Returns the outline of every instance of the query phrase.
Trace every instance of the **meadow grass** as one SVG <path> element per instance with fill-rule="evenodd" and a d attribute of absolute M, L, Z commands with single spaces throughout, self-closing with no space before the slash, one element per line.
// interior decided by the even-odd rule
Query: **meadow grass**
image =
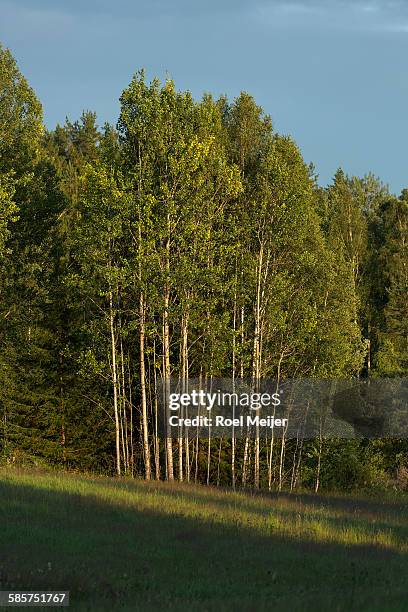
<path fill-rule="evenodd" d="M 249 610 L 408 610 L 408 499 L 406 495 L 380 497 L 298 494 L 254 494 L 188 484 L 138 481 L 4 468 L 0 470 L 0 589 L 71 590 L 71 610 Z"/>

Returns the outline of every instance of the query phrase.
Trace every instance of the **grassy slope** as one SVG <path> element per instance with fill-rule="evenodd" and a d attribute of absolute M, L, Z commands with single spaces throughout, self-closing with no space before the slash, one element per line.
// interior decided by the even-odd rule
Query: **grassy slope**
<path fill-rule="evenodd" d="M 83 477 L 70 475 L 2 470 L 0 476 L 0 589 L 65 589 L 71 591 L 71 610 L 278 610 L 408 610 L 408 526 L 407 497 L 384 501 L 347 497 L 300 495 L 263 496 L 229 492 L 199 486 Z"/>

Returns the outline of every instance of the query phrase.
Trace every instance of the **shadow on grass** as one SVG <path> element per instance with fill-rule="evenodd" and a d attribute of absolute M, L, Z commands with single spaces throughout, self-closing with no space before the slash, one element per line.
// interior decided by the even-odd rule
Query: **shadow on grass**
<path fill-rule="evenodd" d="M 227 506 L 233 504 L 241 507 L 251 509 L 260 499 L 266 502 L 275 501 L 281 503 L 285 501 L 289 504 L 293 504 L 344 512 L 348 513 L 365 515 L 369 518 L 382 514 L 395 517 L 408 523 L 408 496 L 405 497 L 405 502 L 401 500 L 377 499 L 371 499 L 357 495 L 349 495 L 339 496 L 327 494 L 318 494 L 306 492 L 268 492 L 261 490 L 237 489 L 237 493 L 245 496 L 245 501 L 240 500 L 233 492 L 231 488 L 209 486 L 193 485 L 193 496 L 200 496 L 205 500 L 212 496 L 214 500 Z M 134 480 L 120 480 L 112 479 L 103 483 L 115 488 L 129 489 L 149 486 L 153 487 L 157 486 L 157 481 L 146 482 Z M 185 495 L 191 495 L 190 484 L 175 482 L 175 489 L 170 493 L 176 496 Z M 160 486 L 173 487 L 172 483 L 160 482 Z"/>
<path fill-rule="evenodd" d="M 222 513 L 226 511 L 239 511 L 266 518 L 270 513 L 292 522 L 299 518 L 304 517 L 310 520 L 323 520 L 335 529 L 342 529 L 345 525 L 364 530 L 373 529 L 390 533 L 397 540 L 402 540 L 408 543 L 408 519 L 406 507 L 358 498 L 340 498 L 307 494 L 247 492 L 234 493 L 229 489 L 189 485 L 177 483 L 126 481 L 113 480 L 104 482 L 104 486 L 140 493 L 157 491 L 163 499 L 167 497 L 180 500 L 200 502 L 211 506 Z"/>
<path fill-rule="evenodd" d="M 159 498 L 157 510 L 147 510 L 97 498 L 94 494 L 63 493 L 19 483 L 0 482 L 0 590 L 70 590 L 72 610 L 202 610 L 398 610 L 404 610 L 408 594 L 407 577 L 407 556 L 375 547 L 360 547 L 361 556 L 350 555 L 352 547 L 308 541 L 296 541 L 274 534 L 262 536 L 251 529 L 209 522 L 168 513 L 165 498 Z M 195 487 L 191 494 L 197 504 L 214 503 L 223 511 L 222 498 L 210 500 L 205 495 L 200 501 Z M 160 491 L 171 498 L 175 493 L 167 486 Z M 149 490 L 141 483 L 134 483 L 138 489 Z M 182 494 L 189 499 L 187 489 Z"/>
<path fill-rule="evenodd" d="M 400 501 L 396 501 L 372 499 L 363 498 L 358 496 L 349 495 L 342 497 L 338 496 L 324 495 L 319 496 L 311 493 L 284 493 L 275 493 L 270 495 L 274 498 L 281 497 L 292 500 L 295 500 L 305 505 L 331 508 L 335 510 L 344 510 L 348 512 L 365 513 L 385 514 L 399 517 L 408 521 L 407 504 Z"/>

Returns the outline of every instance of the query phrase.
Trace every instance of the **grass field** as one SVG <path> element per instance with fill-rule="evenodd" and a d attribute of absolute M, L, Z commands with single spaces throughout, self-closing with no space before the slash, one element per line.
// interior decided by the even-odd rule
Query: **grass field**
<path fill-rule="evenodd" d="M 191 485 L 143 482 L 52 473 L 2 469 L 0 475 L 0 589 L 70 590 L 71 610 L 184 610 L 252 610 L 359 610 L 408 610 L 408 498 L 402 496 L 384 499 L 353 496 L 318 496 L 307 494 L 254 495 Z"/>

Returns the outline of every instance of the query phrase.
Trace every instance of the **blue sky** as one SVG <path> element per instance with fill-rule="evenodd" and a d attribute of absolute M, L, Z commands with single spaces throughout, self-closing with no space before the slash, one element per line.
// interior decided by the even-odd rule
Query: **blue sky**
<path fill-rule="evenodd" d="M 190 89 L 197 98 L 205 91 L 234 97 L 242 90 L 249 91 L 272 117 L 276 131 L 294 136 L 307 162 L 313 161 L 322 184 L 326 184 L 340 165 L 349 173 L 359 175 L 373 171 L 397 194 L 408 182 L 408 0 L 178 0 L 0 0 L 0 41 L 11 49 L 21 68 L 43 103 L 46 125 L 52 127 L 69 117 L 75 120 L 84 108 L 97 111 L 99 123 L 117 120 L 119 95 L 137 69 L 144 67 L 149 77 L 171 75 L 179 89 Z"/>

